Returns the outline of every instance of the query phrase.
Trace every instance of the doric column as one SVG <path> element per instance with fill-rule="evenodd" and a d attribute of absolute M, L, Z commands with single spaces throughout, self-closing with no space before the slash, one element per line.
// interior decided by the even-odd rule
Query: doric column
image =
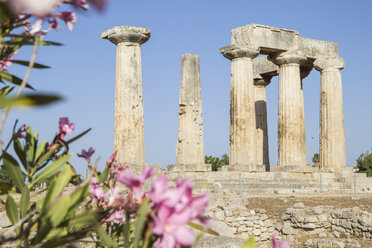
<path fill-rule="evenodd" d="M 268 140 L 267 114 L 266 95 L 266 87 L 270 82 L 271 77 L 267 80 L 259 76 L 254 79 L 254 93 L 255 105 L 256 127 L 256 160 L 257 164 L 261 164 L 265 165 L 266 171 L 270 171 Z"/>
<path fill-rule="evenodd" d="M 344 128 L 343 102 L 342 93 L 342 82 L 340 69 L 341 71 L 344 67 L 344 62 L 342 58 L 327 60 L 317 59 L 314 63 L 315 68 L 320 71 L 321 75 L 320 116 L 320 165 L 322 171 L 329 171 L 336 172 L 341 170 L 346 167 L 345 133 Z"/>
<path fill-rule="evenodd" d="M 230 104 L 230 165 L 247 165 L 253 168 L 256 164 L 256 140 L 255 142 L 256 127 L 253 82 L 253 76 L 252 59 L 258 55 L 259 51 L 256 49 L 237 47 L 239 46 L 232 45 L 219 49 L 219 50 L 225 57 L 231 60 L 231 81 Z"/>
<path fill-rule="evenodd" d="M 140 27 L 122 26 L 118 26 L 107 30 L 102 33 L 101 38 L 109 40 L 117 46 L 116 57 L 116 75 L 115 98 L 115 111 L 114 134 L 114 150 L 117 151 L 117 160 L 122 163 L 126 162 L 132 164 L 145 164 L 144 141 L 143 101 L 142 90 L 141 51 L 140 45 L 146 42 L 150 36 L 150 29 Z"/>
<path fill-rule="evenodd" d="M 199 55 L 185 54 L 181 58 L 181 84 L 179 100 L 179 122 L 178 141 L 176 147 L 176 164 L 205 164 L 204 159 L 203 127 L 202 112 L 201 90 L 199 57 Z"/>
<path fill-rule="evenodd" d="M 300 65 L 306 63 L 307 63 L 307 58 L 303 56 L 296 51 L 291 51 L 282 53 L 272 58 L 272 61 L 279 66 L 279 83 L 278 126 L 278 166 L 306 166 L 306 136 L 305 131 L 304 108 L 302 85 L 300 74 Z"/>

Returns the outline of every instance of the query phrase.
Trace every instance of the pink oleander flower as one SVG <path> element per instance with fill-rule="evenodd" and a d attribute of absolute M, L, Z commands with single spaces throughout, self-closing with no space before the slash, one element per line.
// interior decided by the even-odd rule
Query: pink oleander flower
<path fill-rule="evenodd" d="M 184 211 L 176 212 L 175 209 L 164 204 L 158 211 L 156 216 L 154 216 L 154 225 L 152 229 L 153 233 L 160 236 L 153 247 L 170 248 L 176 247 L 177 244 L 184 246 L 191 246 L 195 241 L 195 237 L 192 231 L 184 226 L 191 220 L 191 212 L 187 209 L 182 210 Z"/>
<path fill-rule="evenodd" d="M 56 17 L 62 20 L 66 23 L 66 25 L 71 32 L 73 28 L 73 25 L 77 22 L 77 18 L 75 13 L 71 12 L 61 12 L 57 14 Z"/>
<path fill-rule="evenodd" d="M 50 14 L 54 8 L 58 7 L 59 3 L 63 0 L 8 0 L 8 3 L 11 9 L 15 14 L 19 14 L 25 11 L 30 11 L 32 15 L 39 16 L 44 16 Z"/>
<path fill-rule="evenodd" d="M 86 0 L 65 0 L 62 2 L 69 4 L 70 4 L 76 7 L 79 7 L 84 10 L 88 10 L 89 8 L 89 4 L 86 3 Z"/>
<path fill-rule="evenodd" d="M 11 53 L 7 56 L 6 57 L 2 57 L 0 60 L 0 71 L 8 72 L 6 67 L 11 66 L 13 64 L 12 61 L 13 57 L 18 53 L 18 50 L 15 51 Z M 0 52 L 3 53 L 7 52 L 9 46 L 0 44 Z"/>
<path fill-rule="evenodd" d="M 153 233 L 160 236 L 160 237 L 155 244 L 156 247 L 175 247 L 177 244 L 185 246 L 189 246 L 194 243 L 195 239 L 194 234 L 184 226 L 189 222 L 193 220 L 199 220 L 208 230 L 213 222 L 208 218 L 201 215 L 206 210 L 208 201 L 208 195 L 201 195 L 192 197 L 191 179 L 177 179 L 176 189 L 168 189 L 168 179 L 164 176 L 156 179 L 152 184 L 149 196 L 152 201 L 152 208 L 156 211 L 152 216 L 154 220 Z"/>
<path fill-rule="evenodd" d="M 66 134 L 69 135 L 73 133 L 75 125 L 74 123 L 70 123 L 67 117 L 61 117 L 59 121 L 59 133 L 61 138 L 64 138 Z"/>
<path fill-rule="evenodd" d="M 91 146 L 87 152 L 84 148 L 80 154 L 78 152 L 77 156 L 80 157 L 84 158 L 85 159 L 89 162 L 90 162 L 91 157 L 94 153 L 95 151 Z"/>
<path fill-rule="evenodd" d="M 116 175 L 116 180 L 130 188 L 134 196 L 138 198 L 143 196 L 142 186 L 145 180 L 154 175 L 155 174 L 155 170 L 151 167 L 147 166 L 144 166 L 143 171 L 141 175 L 137 176 L 129 169 L 128 168 L 123 171 L 118 172 Z"/>
<path fill-rule="evenodd" d="M 97 178 L 93 177 L 90 185 L 89 190 L 93 197 L 93 202 L 96 202 L 100 200 L 104 200 L 106 196 L 103 189 L 103 184 L 97 184 Z"/>
<path fill-rule="evenodd" d="M 120 206 L 124 206 L 126 201 L 124 200 L 126 200 L 122 194 L 121 193 L 121 189 L 120 191 L 119 187 L 113 186 L 106 192 L 105 197 L 107 201 L 108 206 L 118 207 Z"/>
<path fill-rule="evenodd" d="M 17 132 L 17 134 L 16 134 L 18 138 L 25 138 L 25 134 L 28 128 L 28 127 L 27 125 L 23 125 Z"/>
<path fill-rule="evenodd" d="M 125 214 L 124 216 L 125 213 L 123 209 L 119 209 L 119 210 L 114 211 L 107 220 L 108 222 L 121 223 L 125 220 L 124 219 Z"/>
<path fill-rule="evenodd" d="M 276 237 L 278 233 L 276 232 L 274 232 L 271 238 L 272 243 L 273 247 L 274 248 L 290 248 L 289 242 L 284 240 L 282 241 L 280 241 L 276 240 Z"/>
<path fill-rule="evenodd" d="M 104 10 L 104 9 L 106 6 L 108 2 L 108 0 L 89 0 L 89 1 L 96 9 L 100 11 Z"/>

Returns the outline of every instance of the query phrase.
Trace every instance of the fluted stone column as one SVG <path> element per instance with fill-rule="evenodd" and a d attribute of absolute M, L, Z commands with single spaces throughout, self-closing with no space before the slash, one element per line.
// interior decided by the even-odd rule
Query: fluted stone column
<path fill-rule="evenodd" d="M 117 46 L 116 57 L 116 75 L 115 98 L 115 111 L 114 134 L 114 150 L 117 151 L 117 160 L 122 163 L 126 162 L 132 164 L 141 164 L 145 163 L 144 141 L 143 98 L 142 89 L 141 54 L 140 45 L 146 42 L 150 36 L 150 29 L 140 27 L 124 26 L 117 26 L 109 29 L 102 33 L 101 38 L 109 40 Z"/>
<path fill-rule="evenodd" d="M 341 71 L 344 67 L 344 62 L 342 58 L 336 58 L 338 59 L 326 60 L 318 59 L 314 62 L 315 68 L 321 72 L 321 97 L 320 108 L 320 166 L 322 171 L 338 172 L 346 167 L 345 133 L 344 128 L 343 102 L 342 93 L 342 82 L 340 69 Z"/>
<path fill-rule="evenodd" d="M 199 55 L 185 54 L 181 58 L 181 84 L 179 100 L 179 122 L 178 139 L 176 147 L 176 164 L 204 164 L 204 153 L 203 130 L 202 110 L 201 91 L 200 74 Z"/>
<path fill-rule="evenodd" d="M 307 58 L 295 51 L 281 53 L 281 54 L 271 59 L 275 64 L 279 65 L 279 87 L 278 130 L 278 166 L 287 166 L 291 167 L 306 166 L 306 136 L 305 131 L 304 108 L 302 85 L 300 74 L 300 65 L 307 62 Z"/>
<path fill-rule="evenodd" d="M 253 170 L 256 165 L 256 122 L 254 96 L 252 59 L 256 57 L 259 53 L 258 49 L 244 48 L 233 45 L 218 49 L 225 57 L 231 60 L 231 81 L 230 104 L 230 165 L 245 165 Z"/>
<path fill-rule="evenodd" d="M 270 80 L 265 80 L 261 77 L 262 78 L 255 78 L 254 83 L 254 94 L 255 104 L 256 126 L 256 163 L 265 165 L 266 171 L 270 171 L 269 154 L 268 137 L 267 116 L 266 93 L 266 87 L 270 82 Z"/>

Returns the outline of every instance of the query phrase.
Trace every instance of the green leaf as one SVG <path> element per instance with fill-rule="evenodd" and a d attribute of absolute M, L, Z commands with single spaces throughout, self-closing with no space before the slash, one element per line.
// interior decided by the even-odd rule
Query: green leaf
<path fill-rule="evenodd" d="M 30 195 L 29 191 L 27 187 L 24 187 L 23 191 L 22 192 L 20 204 L 20 218 L 22 218 L 26 216 L 29 205 L 30 199 Z"/>
<path fill-rule="evenodd" d="M 256 244 L 254 235 L 251 235 L 249 239 L 242 244 L 241 248 L 256 248 Z"/>
<path fill-rule="evenodd" d="M 0 89 L 0 96 L 3 97 L 4 97 L 13 91 L 14 87 L 7 86 Z"/>
<path fill-rule="evenodd" d="M 102 211 L 99 211 L 93 210 L 81 214 L 73 218 L 68 222 L 68 226 L 72 227 L 73 225 L 76 229 L 76 227 L 80 227 L 87 226 L 91 225 L 95 223 L 98 223 L 99 219 L 103 216 Z"/>
<path fill-rule="evenodd" d="M 31 127 L 28 127 L 28 128 L 26 132 L 26 139 L 25 137 L 26 143 L 26 151 L 27 161 L 29 165 L 33 164 L 34 163 L 36 146 L 37 141 L 34 135 Z"/>
<path fill-rule="evenodd" d="M 62 100 L 62 97 L 58 96 L 59 95 L 33 94 L 26 94 L 19 97 L 0 97 L 0 107 L 9 106 L 41 106 L 53 103 Z"/>
<path fill-rule="evenodd" d="M 13 185 L 9 183 L 5 182 L 1 182 L 0 185 L 0 195 L 5 194 L 9 194 L 10 190 L 11 192 L 13 188 Z"/>
<path fill-rule="evenodd" d="M 3 155 L 3 166 L 4 168 L 7 172 L 9 176 L 14 183 L 18 190 L 21 192 L 25 186 L 24 181 L 24 176 L 19 166 L 17 161 L 10 155 L 8 153 L 4 152 Z"/>
<path fill-rule="evenodd" d="M 13 142 L 13 146 L 16 153 L 18 157 L 26 171 L 28 171 L 28 164 L 26 158 L 26 154 L 24 149 L 19 139 L 16 137 Z"/>
<path fill-rule="evenodd" d="M 60 174 L 55 178 L 53 180 L 44 199 L 42 211 L 44 211 L 57 197 L 59 195 L 63 192 L 63 190 L 70 180 L 72 176 L 72 170 L 70 166 L 66 166 Z"/>
<path fill-rule="evenodd" d="M 124 225 L 123 226 L 124 243 L 124 247 L 126 248 L 129 248 L 130 246 L 130 215 L 129 211 L 125 211 L 126 216 Z"/>
<path fill-rule="evenodd" d="M 32 182 L 31 186 L 33 186 L 36 184 L 40 183 L 49 178 L 53 176 L 65 165 L 68 160 L 72 155 L 73 154 L 68 154 L 70 155 L 64 155 L 55 161 L 50 165 L 45 168 L 36 176 L 34 181 Z"/>
<path fill-rule="evenodd" d="M 40 145 L 37 147 L 35 155 L 35 159 L 38 160 L 39 158 L 45 150 L 45 149 L 47 145 L 46 141 L 42 141 Z"/>
<path fill-rule="evenodd" d="M 11 62 L 18 64 L 23 65 L 28 67 L 30 62 L 29 61 L 19 60 L 12 60 Z M 50 68 L 49 66 L 43 65 L 38 63 L 34 63 L 33 69 L 34 68 L 39 69 L 43 69 Z"/>
<path fill-rule="evenodd" d="M 109 168 L 106 167 L 103 172 L 99 175 L 98 180 L 98 184 L 105 182 L 107 180 L 109 173 Z"/>
<path fill-rule="evenodd" d="M 51 46 L 49 45 L 58 46 L 63 46 L 63 44 L 61 43 L 50 41 L 41 41 L 39 44 L 39 45 L 44 46 Z"/>
<path fill-rule="evenodd" d="M 210 234 L 216 236 L 220 236 L 218 232 L 217 234 L 217 232 L 212 230 L 208 230 L 204 229 L 204 227 L 198 224 L 192 222 L 188 222 L 187 224 L 192 227 L 202 232 Z"/>
<path fill-rule="evenodd" d="M 111 238 L 98 223 L 95 227 L 96 231 L 105 247 L 118 247 L 118 244 L 111 239 Z"/>
<path fill-rule="evenodd" d="M 41 157 L 37 162 L 36 164 L 35 162 L 35 167 L 36 169 L 46 161 L 51 158 L 54 153 L 54 151 L 55 150 L 51 149 L 50 150 L 46 152 L 46 153 L 41 156 Z"/>
<path fill-rule="evenodd" d="M 15 201 L 14 200 L 9 194 L 6 201 L 6 212 L 10 221 L 13 224 L 11 225 L 15 225 L 18 221 L 19 220 L 18 213 Z"/>
<path fill-rule="evenodd" d="M 147 216 L 149 208 L 149 198 L 146 198 L 144 202 L 141 205 L 137 213 L 136 224 L 134 234 L 135 235 L 134 238 L 133 247 L 135 248 L 139 247 L 139 241 L 141 240 L 143 233 L 143 232 L 147 218 Z"/>
<path fill-rule="evenodd" d="M 5 81 L 16 85 L 20 86 L 23 80 L 18 77 L 3 71 L 0 71 L 0 80 L 1 82 Z M 31 85 L 27 84 L 26 83 L 26 87 L 30 89 L 34 90 L 34 89 Z"/>
<path fill-rule="evenodd" d="M 87 130 L 72 138 L 66 141 L 67 144 L 69 144 L 75 141 L 83 136 L 88 133 L 91 129 L 90 127 L 88 130 L 87 128 Z"/>

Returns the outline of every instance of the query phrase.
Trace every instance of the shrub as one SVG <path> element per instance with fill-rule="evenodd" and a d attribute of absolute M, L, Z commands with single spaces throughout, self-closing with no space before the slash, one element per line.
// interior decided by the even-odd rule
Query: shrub
<path fill-rule="evenodd" d="M 228 165 L 229 163 L 229 157 L 226 153 L 222 155 L 221 158 L 216 157 L 212 156 L 205 156 L 205 163 L 207 164 L 211 164 L 212 166 L 212 171 L 216 171 L 224 165 Z"/>
<path fill-rule="evenodd" d="M 372 150 L 361 154 L 356 160 L 358 168 L 360 173 L 366 173 L 368 177 L 372 177 Z"/>

